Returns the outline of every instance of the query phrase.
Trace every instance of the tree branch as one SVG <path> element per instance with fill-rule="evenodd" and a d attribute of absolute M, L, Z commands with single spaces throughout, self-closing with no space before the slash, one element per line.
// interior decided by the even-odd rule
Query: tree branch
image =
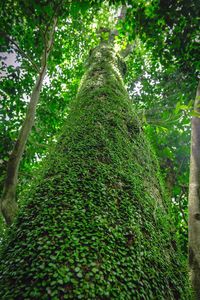
<path fill-rule="evenodd" d="M 23 51 L 15 41 L 4 32 L 0 31 L 0 35 L 1 35 L 7 40 L 13 44 L 16 48 L 15 50 L 17 50 L 24 58 L 28 59 L 28 60 L 32 65 L 37 72 L 39 73 L 39 67 L 37 65 L 28 54 Z"/>

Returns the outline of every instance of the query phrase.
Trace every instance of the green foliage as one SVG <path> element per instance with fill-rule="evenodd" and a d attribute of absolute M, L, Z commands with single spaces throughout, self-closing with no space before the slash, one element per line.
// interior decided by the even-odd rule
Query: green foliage
<path fill-rule="evenodd" d="M 175 60 L 176 65 L 178 65 L 186 72 L 190 72 L 192 73 L 199 72 L 199 52 L 198 48 L 199 32 L 199 5 L 198 0 L 193 0 L 189 1 L 185 0 L 178 1 L 172 0 L 167 1 L 163 0 L 159 1 L 155 0 L 149 1 L 138 1 L 130 0 L 128 9 L 126 19 L 122 20 L 125 26 L 121 27 L 121 33 L 128 36 L 130 41 L 134 40 L 138 37 L 152 50 L 155 58 L 158 57 L 166 67 L 171 63 L 172 59 Z"/>
<path fill-rule="evenodd" d="M 153 50 L 148 48 L 146 44 L 138 40 L 136 48 L 128 61 L 128 73 L 126 79 L 129 93 L 132 98 L 134 107 L 136 108 L 143 123 L 143 127 L 155 149 L 159 159 L 159 163 L 161 167 L 161 171 L 164 177 L 169 196 L 171 197 L 174 211 L 173 218 L 176 224 L 177 233 L 186 257 L 188 256 L 187 243 L 188 236 L 187 231 L 187 207 L 188 189 L 190 145 L 190 127 L 191 129 L 190 119 L 193 112 L 193 106 L 197 84 L 197 79 L 193 74 L 187 73 L 180 68 L 179 64 L 172 63 L 167 66 L 162 64 L 160 59 L 155 56 Z"/>
<path fill-rule="evenodd" d="M 24 193 L 18 218 L 10 230 L 2 246 L 1 257 L 0 293 L 1 299 L 117 299 L 189 299 L 186 270 L 173 231 L 173 226 L 171 222 L 170 203 L 165 197 L 156 158 L 136 116 L 123 84 L 120 69 L 120 59 L 108 46 L 102 45 L 93 50 L 87 64 L 87 69 L 80 86 L 78 94 L 70 106 L 70 112 L 57 143 L 43 162 L 36 180 L 32 184 L 30 190 Z"/>
<path fill-rule="evenodd" d="M 79 83 L 84 71 L 84 62 L 89 50 L 96 46 L 102 36 L 102 29 L 118 29 L 118 34 L 115 38 L 115 47 L 124 50 L 129 42 L 135 45 L 133 52 L 127 60 L 128 70 L 125 81 L 135 109 L 141 121 L 143 130 L 150 140 L 156 151 L 169 195 L 172 200 L 172 212 L 170 217 L 175 225 L 174 233 L 180 241 L 183 252 L 187 257 L 187 205 L 188 183 L 190 127 L 190 116 L 195 113 L 191 111 L 197 83 L 196 75 L 199 68 L 199 53 L 197 45 L 198 37 L 198 4 L 196 0 L 188 1 L 184 0 L 178 1 L 135 1 L 129 0 L 125 18 L 120 18 L 120 7 L 126 1 L 61 1 L 12 1 L 8 0 L 1 3 L 0 34 L 0 44 L 1 56 L 10 58 L 12 52 L 18 64 L 7 65 L 8 59 L 2 59 L 0 95 L 1 99 L 0 114 L 0 189 L 2 189 L 8 157 L 12 148 L 25 115 L 28 99 L 34 83 L 36 72 L 28 59 L 20 54 L 12 43 L 7 40 L 2 32 L 6 32 L 35 63 L 39 62 L 42 50 L 44 45 L 42 32 L 51 20 L 57 6 L 61 5 L 55 39 L 48 67 L 48 72 L 37 111 L 37 116 L 20 168 L 20 173 L 18 189 L 18 199 L 22 198 L 21 190 L 28 193 L 32 181 L 36 180 L 37 176 L 34 170 L 44 165 L 39 163 L 49 152 L 48 143 L 56 143 L 60 131 L 70 112 L 69 104 L 75 96 Z M 3 220 L 0 224 L 0 232 L 4 233 L 4 225 Z M 29 237 L 29 244 L 33 243 L 32 232 Z M 52 219 L 48 226 L 54 231 Z M 117 168 L 122 164 L 119 158 Z M 67 233 L 60 236 L 66 239 Z M 136 168 L 135 172 L 144 173 Z M 102 115 L 107 113 L 102 108 Z M 32 248 L 37 248 L 37 241 Z M 49 214 L 50 208 L 45 208 Z M 91 161 L 88 157 L 84 161 Z M 38 298 L 37 294 L 31 297 Z M 44 296 L 52 298 L 57 296 Z M 95 128 L 91 127 L 91 133 Z M 125 168 L 129 165 L 124 163 Z M 143 197 L 140 193 L 138 197 Z M 27 227 L 29 222 L 27 217 Z M 43 274 L 45 278 L 45 268 Z M 141 149 L 141 158 L 143 153 Z"/>
<path fill-rule="evenodd" d="M 94 12 L 98 9 L 98 4 L 93 8 L 88 7 L 85 3 L 70 3 L 63 1 L 62 13 L 59 11 L 59 21 L 51 56 L 48 65 L 48 70 L 38 106 L 37 111 L 37 118 L 24 154 L 24 158 L 20 166 L 19 187 L 19 191 L 30 181 L 32 168 L 37 167 L 37 161 L 43 158 L 46 155 L 48 142 L 53 139 L 56 133 L 60 128 L 68 113 L 67 106 L 71 99 L 75 96 L 80 79 L 83 73 L 83 63 L 89 50 L 99 40 L 95 40 L 94 33 L 88 34 Z M 3 41 L 1 46 L 2 56 L 2 65 L 0 70 L 3 75 L 1 79 L 0 98 L 1 96 L 0 129 L 0 150 L 1 154 L 0 161 L 0 192 L 2 190 L 9 154 L 17 138 L 19 130 L 24 118 L 32 89 L 36 78 L 36 72 L 29 60 L 18 52 L 17 47 L 5 38 L 5 33 L 15 41 L 22 51 L 36 63 L 40 61 L 41 54 L 44 47 L 44 33 L 47 25 L 50 23 L 60 1 L 42 2 L 36 4 L 35 1 L 17 1 L 14 6 L 12 0 L 5 3 L 1 2 L 1 30 Z M 77 14 L 75 18 L 75 7 L 77 7 Z M 12 62 L 10 62 L 10 57 L 13 57 Z M 88 14 L 86 8 L 90 9 Z"/>

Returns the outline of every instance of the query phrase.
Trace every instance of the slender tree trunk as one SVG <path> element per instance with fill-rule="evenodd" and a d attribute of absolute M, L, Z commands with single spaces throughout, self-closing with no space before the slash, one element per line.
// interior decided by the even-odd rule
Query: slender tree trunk
<path fill-rule="evenodd" d="M 18 172 L 20 163 L 27 141 L 30 132 L 34 123 L 36 108 L 38 102 L 43 81 L 46 74 L 48 57 L 52 46 L 55 29 L 57 21 L 57 18 L 54 18 L 51 30 L 49 33 L 48 40 L 44 46 L 44 51 L 41 60 L 41 67 L 34 87 L 32 92 L 25 119 L 20 130 L 19 135 L 8 161 L 7 172 L 5 182 L 1 199 L 1 210 L 7 224 L 10 225 L 13 221 L 17 212 L 16 191 L 17 184 L 18 178 Z"/>
<path fill-rule="evenodd" d="M 181 260 L 181 256 L 173 235 L 170 231 L 171 225 L 171 217 L 168 211 L 169 202 L 165 199 L 161 182 L 156 157 L 145 137 L 123 84 L 122 75 L 124 69 L 124 63 L 111 47 L 102 44 L 91 52 L 78 94 L 71 105 L 70 113 L 57 144 L 47 157 L 37 181 L 33 183 L 30 192 L 24 196 L 24 202 L 16 221 L 10 229 L 10 234 L 4 244 L 0 259 L 0 295 L 1 299 L 111 299 L 177 299 L 188 300 L 187 272 Z"/>
<path fill-rule="evenodd" d="M 189 261 L 191 280 L 195 295 L 195 299 L 200 299 L 200 82 L 199 82 L 197 90 L 195 102 L 194 107 L 194 112 L 198 115 L 192 117 L 191 143 L 190 169 L 189 199 L 189 229 L 188 227 L 189 235 Z"/>

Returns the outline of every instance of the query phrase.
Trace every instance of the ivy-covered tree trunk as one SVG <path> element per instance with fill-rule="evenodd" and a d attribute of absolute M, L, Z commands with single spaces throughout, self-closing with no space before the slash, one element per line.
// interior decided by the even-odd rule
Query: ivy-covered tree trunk
<path fill-rule="evenodd" d="M 70 113 L 56 146 L 54 146 L 46 160 L 36 182 L 34 182 L 29 193 L 24 196 L 23 203 L 16 222 L 12 225 L 1 252 L 0 299 L 144 299 L 189 299 L 187 280 L 187 273 L 181 259 L 181 255 L 171 232 L 172 226 L 169 212 L 170 208 L 164 196 L 156 158 L 140 126 L 123 84 L 122 76 L 124 65 L 119 56 L 105 44 L 101 45 L 92 51 L 87 64 L 87 69 L 76 98 L 72 103 Z"/>

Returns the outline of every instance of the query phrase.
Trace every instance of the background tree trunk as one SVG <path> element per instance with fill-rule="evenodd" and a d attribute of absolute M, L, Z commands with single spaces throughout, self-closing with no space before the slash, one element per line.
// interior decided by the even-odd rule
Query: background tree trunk
<path fill-rule="evenodd" d="M 92 51 L 87 64 L 87 69 L 76 98 L 71 105 L 70 114 L 56 145 L 52 150 L 44 163 L 37 180 L 32 186 L 29 194 L 24 195 L 24 201 L 15 224 L 11 228 L 7 239 L 4 243 L 1 254 L 0 299 L 185 299 L 189 299 L 186 270 L 181 260 L 181 256 L 173 235 L 170 231 L 171 226 L 170 222 L 169 203 L 165 199 L 156 158 L 148 142 L 145 137 L 123 84 L 122 76 L 124 64 L 111 48 L 103 43 Z"/>
<path fill-rule="evenodd" d="M 197 115 L 192 117 L 191 143 L 190 169 L 189 199 L 189 229 L 188 227 L 189 235 L 189 261 L 191 280 L 192 284 L 195 294 L 195 299 L 200 299 L 200 82 L 199 82 L 197 90 L 195 102 L 194 107 L 194 113 Z"/>
<path fill-rule="evenodd" d="M 53 40 L 55 29 L 57 22 L 57 17 L 54 17 L 53 21 L 51 25 L 51 29 L 48 33 L 47 37 L 47 41 L 44 41 L 44 48 L 41 59 L 41 67 L 35 84 L 32 91 L 26 115 L 24 121 L 20 130 L 18 138 L 10 155 L 7 168 L 7 172 L 4 185 L 2 196 L 0 200 L 1 211 L 6 221 L 7 225 L 11 225 L 14 220 L 17 210 L 18 206 L 16 200 L 16 192 L 18 177 L 18 172 L 20 164 L 21 159 L 23 155 L 26 144 L 33 125 L 34 123 L 37 104 L 39 100 L 40 94 L 42 87 L 43 81 L 45 77 L 47 68 L 47 63 L 50 52 L 53 44 Z"/>

